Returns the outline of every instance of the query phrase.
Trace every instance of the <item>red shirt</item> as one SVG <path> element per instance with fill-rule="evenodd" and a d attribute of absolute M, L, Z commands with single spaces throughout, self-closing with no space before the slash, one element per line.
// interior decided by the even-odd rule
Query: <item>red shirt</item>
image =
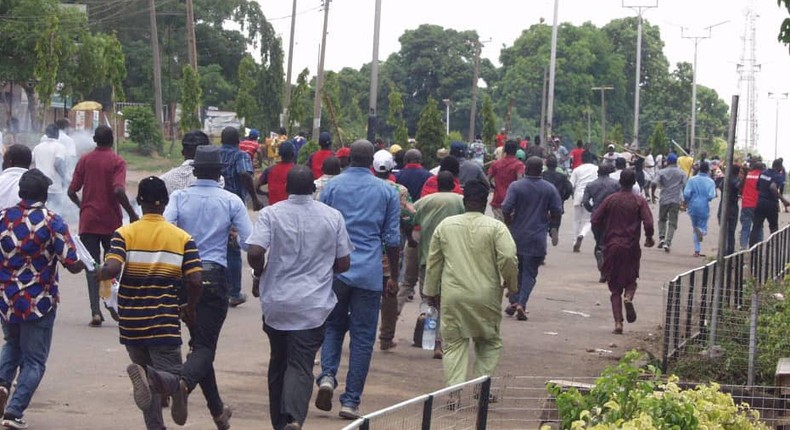
<path fill-rule="evenodd" d="M 314 179 L 319 179 L 322 175 L 322 169 L 323 163 L 325 159 L 334 155 L 333 151 L 329 149 L 322 149 L 317 151 L 310 156 L 310 162 L 308 163 L 313 173 Z"/>
<path fill-rule="evenodd" d="M 529 141 L 527 140 L 523 140 L 519 143 L 519 147 L 524 150 L 526 151 L 528 149 L 529 145 Z"/>
<path fill-rule="evenodd" d="M 489 175 L 493 177 L 495 185 L 493 198 L 490 205 L 495 208 L 500 208 L 506 196 L 508 187 L 521 176 L 525 173 L 525 164 L 519 160 L 515 156 L 507 155 L 505 157 L 493 163 L 489 169 Z"/>
<path fill-rule="evenodd" d="M 261 178 L 261 184 L 268 184 L 268 196 L 269 206 L 284 200 L 287 200 L 288 194 L 286 191 L 287 176 L 289 172 L 294 166 L 294 162 L 280 162 L 264 171 Z"/>
<path fill-rule="evenodd" d="M 742 193 L 742 208 L 753 208 L 757 207 L 758 195 L 757 183 L 762 171 L 758 169 L 753 169 L 747 173 L 741 193 Z"/>
<path fill-rule="evenodd" d="M 506 139 L 506 135 L 501 133 L 497 135 L 496 136 L 496 147 L 502 147 L 504 144 Z"/>
<path fill-rule="evenodd" d="M 113 152 L 111 148 L 97 147 L 95 150 L 83 156 L 77 163 L 69 188 L 70 192 L 78 192 L 82 189 L 82 196 L 80 208 L 79 234 L 88 234 L 109 235 L 122 225 L 121 207 L 114 193 L 115 189 L 120 188 L 125 190 L 126 174 L 126 163 L 122 158 Z"/>
<path fill-rule="evenodd" d="M 251 140 L 242 140 L 239 145 L 239 149 L 248 154 L 253 162 L 255 162 L 255 156 L 260 146 L 258 142 Z"/>
<path fill-rule="evenodd" d="M 584 148 L 576 148 L 570 152 L 570 156 L 572 160 L 572 163 L 571 168 L 574 169 L 583 164 L 583 160 L 582 157 L 584 152 Z"/>
<path fill-rule="evenodd" d="M 425 182 L 422 188 L 420 198 L 439 192 L 438 187 L 438 181 L 437 176 L 430 176 Z M 457 178 L 455 178 L 454 181 L 455 186 L 452 192 L 463 195 L 463 191 Z"/>

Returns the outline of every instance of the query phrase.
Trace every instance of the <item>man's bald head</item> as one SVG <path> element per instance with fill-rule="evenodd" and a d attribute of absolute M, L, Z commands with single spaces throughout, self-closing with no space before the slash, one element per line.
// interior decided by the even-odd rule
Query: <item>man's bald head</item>
<path fill-rule="evenodd" d="M 544 163 L 542 158 L 536 156 L 532 156 L 527 159 L 526 164 L 526 176 L 541 176 Z"/>
<path fill-rule="evenodd" d="M 366 140 L 360 139 L 351 144 L 350 149 L 350 157 L 351 167 L 370 167 L 373 161 L 373 157 L 375 149 L 372 143 Z"/>
<path fill-rule="evenodd" d="M 411 149 L 407 151 L 406 152 L 404 156 L 404 164 L 421 163 L 422 161 L 422 156 L 421 152 L 417 149 Z"/>
<path fill-rule="evenodd" d="M 287 175 L 286 192 L 291 195 L 312 195 L 315 191 L 316 188 L 313 179 L 312 170 L 306 166 L 298 165 L 294 165 Z"/>

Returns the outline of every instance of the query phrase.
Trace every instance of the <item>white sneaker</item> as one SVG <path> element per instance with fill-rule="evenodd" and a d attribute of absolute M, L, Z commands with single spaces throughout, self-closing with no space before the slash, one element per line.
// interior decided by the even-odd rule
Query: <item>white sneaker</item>
<path fill-rule="evenodd" d="M 359 408 L 350 406 L 342 406 L 339 412 L 339 417 L 349 420 L 355 420 L 360 418 L 361 416 L 359 412 Z"/>

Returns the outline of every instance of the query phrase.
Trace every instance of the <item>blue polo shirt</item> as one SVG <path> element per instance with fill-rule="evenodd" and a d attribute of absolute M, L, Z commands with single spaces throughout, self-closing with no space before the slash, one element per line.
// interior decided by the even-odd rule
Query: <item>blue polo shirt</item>
<path fill-rule="evenodd" d="M 547 235 L 549 224 L 549 213 L 556 214 L 562 214 L 562 201 L 554 185 L 540 177 L 526 177 L 510 184 L 506 197 L 502 205 L 503 212 L 512 216 L 511 233 L 517 245 L 518 255 L 539 257 L 547 255 Z"/>

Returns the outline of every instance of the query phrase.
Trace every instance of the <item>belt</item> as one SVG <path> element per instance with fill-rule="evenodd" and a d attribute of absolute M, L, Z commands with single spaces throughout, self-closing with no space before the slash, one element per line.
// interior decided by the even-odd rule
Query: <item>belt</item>
<path fill-rule="evenodd" d="M 203 271 L 207 272 L 216 271 L 220 271 L 224 272 L 226 270 L 225 266 L 223 266 L 219 264 L 211 262 L 203 262 L 202 265 Z"/>

